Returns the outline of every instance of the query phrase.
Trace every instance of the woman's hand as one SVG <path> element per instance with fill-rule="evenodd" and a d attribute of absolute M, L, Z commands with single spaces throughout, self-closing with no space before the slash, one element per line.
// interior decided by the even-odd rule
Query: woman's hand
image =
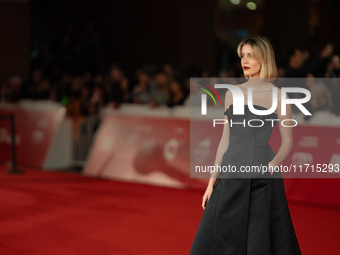
<path fill-rule="evenodd" d="M 202 207 L 205 211 L 205 207 L 210 198 L 211 195 L 213 190 L 213 187 L 209 185 L 206 190 L 203 196 L 202 201 Z"/>
<path fill-rule="evenodd" d="M 274 171 L 276 168 L 277 166 L 278 168 L 278 165 L 274 160 L 268 163 L 268 165 L 269 171 L 272 176 L 274 172 Z"/>

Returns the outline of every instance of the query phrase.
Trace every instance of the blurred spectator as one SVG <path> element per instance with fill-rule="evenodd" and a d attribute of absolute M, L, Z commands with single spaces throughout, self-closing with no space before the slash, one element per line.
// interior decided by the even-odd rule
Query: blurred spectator
<path fill-rule="evenodd" d="M 83 76 L 83 80 L 84 86 L 89 87 L 87 88 L 92 89 L 93 87 L 93 76 L 91 72 L 87 71 L 88 72 L 83 73 L 82 78 Z"/>
<path fill-rule="evenodd" d="M 179 81 L 181 79 L 178 71 L 174 71 L 176 70 L 169 64 L 164 64 L 162 68 L 163 73 L 166 75 L 169 83 L 173 81 Z"/>
<path fill-rule="evenodd" d="M 51 91 L 51 85 L 49 80 L 48 79 L 44 79 L 35 87 L 34 94 L 34 99 L 35 99 L 45 100 L 50 99 Z"/>
<path fill-rule="evenodd" d="M 190 77 L 210 78 L 217 72 L 221 78 L 244 77 L 236 53 L 230 50 L 230 46 L 226 40 L 222 40 L 218 53 L 219 61 L 216 70 L 208 70 L 198 66 L 193 66 L 187 70 L 189 74 L 185 77 L 181 77 L 182 70 L 178 70 L 173 65 L 166 63 L 159 65 L 152 63 L 143 63 L 137 70 L 123 70 L 118 64 L 114 64 L 107 73 L 104 58 L 104 39 L 93 22 L 88 22 L 83 26 L 75 27 L 68 25 L 61 29 L 62 33 L 53 34 L 49 40 L 35 38 L 31 56 L 32 60 L 31 65 L 32 69 L 30 82 L 26 84 L 20 76 L 11 76 L 2 82 L 0 90 L 1 101 L 16 102 L 23 98 L 29 98 L 41 100 L 49 99 L 61 103 L 66 106 L 68 115 L 79 120 L 86 116 L 98 114 L 101 108 L 107 106 L 117 108 L 123 103 L 149 104 L 153 107 L 164 105 L 170 107 L 177 105 L 188 104 L 191 96 L 193 105 L 200 105 L 201 93 L 196 89 L 190 92 Z M 333 45 L 329 43 L 319 52 L 312 52 L 296 47 L 289 51 L 287 65 L 278 66 L 279 77 L 325 77 L 334 78 L 340 75 L 340 63 L 339 56 L 333 54 Z M 340 86 L 336 85 L 329 86 L 314 84 L 308 88 L 312 91 L 313 97 L 310 103 L 311 110 L 326 109 L 340 115 Z M 286 79 L 284 86 L 305 87 L 310 85 L 296 83 L 298 79 Z M 127 71 L 131 71 L 137 75 L 131 79 Z"/>
<path fill-rule="evenodd" d="M 331 93 L 328 88 L 324 83 L 317 79 L 310 77 L 307 81 L 307 87 L 311 93 L 311 98 L 309 102 L 310 107 L 309 108 L 312 114 L 317 111 L 321 110 L 326 111 L 330 111 L 332 106 L 332 97 Z"/>
<path fill-rule="evenodd" d="M 168 80 L 166 75 L 162 72 L 158 72 L 155 76 L 155 87 L 151 92 L 151 97 L 150 102 L 152 107 L 155 107 L 163 105 L 167 105 L 169 100 L 169 95 Z"/>
<path fill-rule="evenodd" d="M 29 92 L 30 98 L 34 99 L 43 100 L 50 99 L 50 97 L 52 90 L 51 84 L 49 80 L 43 76 L 43 73 L 41 69 L 36 69 L 33 71 L 32 78 L 32 83 L 30 87 L 29 88 Z"/>
<path fill-rule="evenodd" d="M 90 113 L 90 89 L 87 87 L 85 86 L 81 88 L 80 95 L 79 103 L 80 105 L 80 111 L 82 116 L 88 116 Z"/>
<path fill-rule="evenodd" d="M 185 100 L 185 94 L 180 83 L 174 81 L 170 83 L 169 88 L 169 99 L 168 106 L 171 107 L 178 105 L 183 105 L 183 104 Z"/>
<path fill-rule="evenodd" d="M 333 52 L 333 48 L 332 44 L 328 43 L 321 51 L 320 53 L 315 53 L 314 56 L 307 51 L 308 50 L 303 50 L 299 48 L 292 48 L 289 52 L 288 57 L 289 57 L 288 61 L 288 65 L 286 66 L 285 73 L 285 77 L 296 78 L 301 77 L 305 77 L 309 74 L 313 74 L 314 77 L 325 77 L 328 62 L 330 61 L 331 56 Z"/>
<path fill-rule="evenodd" d="M 285 69 L 285 77 L 289 77 L 293 78 L 298 77 L 305 77 L 306 75 L 305 71 L 302 68 L 303 65 L 305 60 L 306 60 L 306 54 L 303 53 L 302 49 L 296 47 L 291 49 L 290 50 L 288 54 L 288 64 Z"/>
<path fill-rule="evenodd" d="M 89 111 L 90 115 L 99 113 L 101 107 L 104 107 L 105 103 L 104 93 L 103 88 L 104 80 L 103 82 L 103 77 L 100 75 L 99 75 L 95 77 L 94 82 L 94 87 L 93 92 L 91 96 L 90 101 Z"/>
<path fill-rule="evenodd" d="M 72 77 L 70 74 L 66 73 L 64 73 L 61 77 L 56 89 L 57 93 L 56 92 L 57 96 L 56 97 L 62 104 L 67 105 L 69 101 L 70 93 L 71 95 L 72 83 Z"/>
<path fill-rule="evenodd" d="M 132 102 L 130 88 L 130 83 L 128 78 L 126 77 L 122 77 L 120 84 L 120 86 L 122 93 L 121 103 L 130 103 Z"/>
<path fill-rule="evenodd" d="M 0 101 L 2 101 L 10 103 L 14 103 L 20 101 L 23 97 L 23 82 L 22 78 L 18 75 L 14 75 L 5 80 L 2 84 L 0 94 Z"/>
<path fill-rule="evenodd" d="M 338 55 L 334 55 L 330 61 L 329 62 L 326 68 L 325 77 L 328 78 L 339 78 L 340 72 L 340 59 Z"/>
<path fill-rule="evenodd" d="M 41 69 L 37 68 L 38 69 L 33 70 L 32 74 L 32 78 L 31 83 L 28 89 L 28 97 L 33 98 L 34 98 L 34 95 L 36 87 L 38 87 L 41 82 L 42 82 L 43 78 L 43 74 Z"/>
<path fill-rule="evenodd" d="M 116 66 L 113 66 L 110 71 L 108 79 L 107 88 L 108 103 L 114 108 L 118 108 L 121 103 L 122 103 L 123 97 L 123 92 L 121 87 L 121 83 L 123 76 L 122 70 Z"/>
<path fill-rule="evenodd" d="M 69 99 L 69 103 L 67 105 L 67 115 L 77 121 L 81 120 L 82 114 L 81 112 L 80 97 L 79 93 L 77 91 L 73 91 L 70 95 Z"/>
<path fill-rule="evenodd" d="M 132 95 L 132 99 L 134 103 L 146 104 L 149 103 L 150 97 L 150 93 L 149 89 L 150 83 L 150 78 L 147 73 L 143 72 L 140 72 L 138 75 L 138 82 L 134 88 L 133 87 Z"/>

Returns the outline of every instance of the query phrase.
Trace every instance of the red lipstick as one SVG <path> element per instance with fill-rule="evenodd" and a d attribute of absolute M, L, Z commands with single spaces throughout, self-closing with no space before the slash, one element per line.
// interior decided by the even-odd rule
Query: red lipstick
<path fill-rule="evenodd" d="M 246 66 L 243 67 L 244 70 L 248 70 L 250 68 Z"/>

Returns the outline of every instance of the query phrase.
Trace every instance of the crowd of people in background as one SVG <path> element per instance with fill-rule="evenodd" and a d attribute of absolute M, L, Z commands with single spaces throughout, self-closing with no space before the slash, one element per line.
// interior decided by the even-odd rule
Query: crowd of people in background
<path fill-rule="evenodd" d="M 98 114 L 101 108 L 106 107 L 119 108 L 121 104 L 127 103 L 142 104 L 148 104 L 152 107 L 164 106 L 171 107 L 185 104 L 189 94 L 189 77 L 243 77 L 242 70 L 237 68 L 239 61 L 235 58 L 229 58 L 228 70 L 219 70 L 215 73 L 210 73 L 205 70 L 193 69 L 185 75 L 170 64 L 166 63 L 162 65 L 146 64 L 137 68 L 132 72 L 128 73 L 117 63 L 111 64 L 104 73 L 93 67 L 101 61 L 95 58 L 103 54 L 96 48 L 100 47 L 100 37 L 96 33 L 93 27 L 88 26 L 80 40 L 75 40 L 72 32 L 66 32 L 54 47 L 45 45 L 32 54 L 32 64 L 31 81 L 24 81 L 20 75 L 9 76 L 0 83 L 0 102 L 17 102 L 23 99 L 50 100 L 61 103 L 67 107 L 68 114 L 74 117 Z M 340 77 L 340 61 L 339 56 L 333 54 L 333 47 L 330 43 L 318 53 L 313 54 L 305 49 L 297 47 L 288 52 L 286 64 L 278 68 L 278 76 L 294 78 L 301 77 L 314 77 L 333 78 Z M 340 98 L 339 87 L 327 87 L 327 85 L 321 85 L 317 88 L 309 88 L 324 95 L 319 101 L 323 102 L 322 108 L 316 103 L 315 109 L 325 109 L 340 114 L 337 102 Z"/>

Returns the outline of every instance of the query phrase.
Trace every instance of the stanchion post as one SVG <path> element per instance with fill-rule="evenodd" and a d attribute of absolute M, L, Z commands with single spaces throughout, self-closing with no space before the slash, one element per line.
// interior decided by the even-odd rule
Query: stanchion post
<path fill-rule="evenodd" d="M 24 173 L 23 172 L 23 171 L 18 169 L 17 166 L 16 148 L 16 140 L 15 123 L 15 116 L 16 115 L 12 114 L 8 117 L 10 117 L 11 135 L 11 140 L 12 158 L 12 167 L 11 169 L 7 171 L 7 173 L 12 174 Z"/>

